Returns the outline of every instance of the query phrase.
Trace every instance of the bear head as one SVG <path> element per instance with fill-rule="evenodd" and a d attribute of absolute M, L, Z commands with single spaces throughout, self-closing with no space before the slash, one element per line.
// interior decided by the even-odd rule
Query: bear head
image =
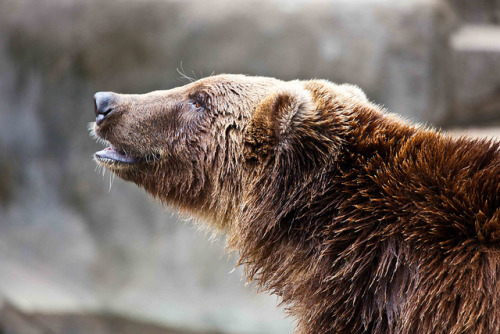
<path fill-rule="evenodd" d="M 95 154 L 96 162 L 125 180 L 134 182 L 156 197 L 193 216 L 207 220 L 220 230 L 226 230 L 247 192 L 252 191 L 252 185 L 263 178 L 281 180 L 319 165 L 334 161 L 341 144 L 341 136 L 348 124 L 345 110 L 367 98 L 357 87 L 349 85 L 336 85 L 324 80 L 286 82 L 271 78 L 240 75 L 219 75 L 202 79 L 178 88 L 138 95 L 101 92 L 94 94 L 96 121 L 91 132 L 109 147 Z"/>

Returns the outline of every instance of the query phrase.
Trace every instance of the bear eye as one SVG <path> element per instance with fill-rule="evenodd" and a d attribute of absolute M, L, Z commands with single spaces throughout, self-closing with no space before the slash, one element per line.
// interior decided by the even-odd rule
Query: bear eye
<path fill-rule="evenodd" d="M 203 108 L 203 104 L 202 106 L 201 102 L 193 101 L 191 103 L 192 107 L 198 110 L 204 109 Z"/>

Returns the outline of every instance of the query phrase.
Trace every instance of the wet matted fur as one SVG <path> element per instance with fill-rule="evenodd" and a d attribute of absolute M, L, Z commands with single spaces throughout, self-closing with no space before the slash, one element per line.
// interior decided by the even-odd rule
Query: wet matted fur
<path fill-rule="evenodd" d="M 238 251 L 248 278 L 257 281 L 263 289 L 279 295 L 287 309 L 297 320 L 297 333 L 500 333 L 500 143 L 487 139 L 453 138 L 436 130 L 409 124 L 369 102 L 356 86 L 338 85 L 322 80 L 284 82 L 276 79 L 238 75 L 220 75 L 203 79 L 179 88 L 140 95 L 109 94 L 112 110 L 94 132 L 112 146 L 96 155 L 96 161 L 126 180 L 134 182 L 156 197 L 201 220 L 216 231 L 228 234 L 228 248 Z"/>

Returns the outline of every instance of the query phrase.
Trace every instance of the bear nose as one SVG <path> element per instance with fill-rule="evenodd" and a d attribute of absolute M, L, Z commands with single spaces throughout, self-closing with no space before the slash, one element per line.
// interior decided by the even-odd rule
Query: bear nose
<path fill-rule="evenodd" d="M 109 92 L 99 92 L 94 95 L 94 103 L 96 119 L 96 124 L 99 125 L 103 122 L 106 117 L 113 112 L 113 104 L 115 101 L 115 97 L 113 93 Z"/>

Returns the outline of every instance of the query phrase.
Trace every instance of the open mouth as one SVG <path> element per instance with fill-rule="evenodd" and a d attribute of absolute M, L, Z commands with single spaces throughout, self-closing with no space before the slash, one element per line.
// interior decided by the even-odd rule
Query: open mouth
<path fill-rule="evenodd" d="M 142 159 L 140 158 L 127 155 L 125 152 L 120 150 L 113 146 L 110 146 L 105 149 L 95 153 L 95 159 L 101 162 L 109 164 L 123 164 L 130 165 L 138 163 Z"/>

